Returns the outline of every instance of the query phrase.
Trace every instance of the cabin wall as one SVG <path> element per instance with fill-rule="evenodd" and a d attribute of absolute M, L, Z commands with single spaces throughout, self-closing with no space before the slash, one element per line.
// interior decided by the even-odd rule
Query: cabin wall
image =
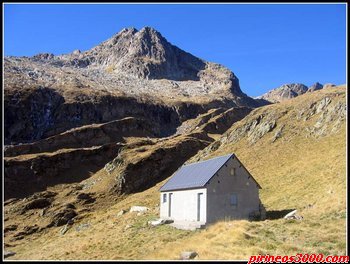
<path fill-rule="evenodd" d="M 184 190 L 180 190 L 165 192 L 161 192 L 160 197 L 160 217 L 164 219 L 171 219 L 177 221 L 197 221 L 198 217 L 198 208 L 200 211 L 199 216 L 200 218 L 200 222 L 206 223 L 207 213 L 206 211 L 207 207 L 206 203 L 207 199 L 207 190 L 204 188 L 198 188 L 196 189 Z M 200 198 L 199 209 L 198 206 L 198 196 L 201 192 Z M 166 200 L 164 203 L 163 197 L 164 193 L 166 196 Z M 169 217 L 169 202 L 171 208 Z M 171 193 L 171 201 L 168 199 Z"/>
<path fill-rule="evenodd" d="M 247 219 L 250 213 L 258 211 L 260 202 L 259 197 L 259 189 L 256 183 L 242 165 L 240 168 L 240 163 L 234 155 L 234 159 L 231 158 L 219 171 L 217 175 L 213 176 L 207 185 L 207 222 L 213 222 L 225 219 Z M 237 206 L 231 204 L 231 196 L 233 195 L 237 196 Z M 235 168 L 235 175 L 231 175 L 231 168 Z"/>

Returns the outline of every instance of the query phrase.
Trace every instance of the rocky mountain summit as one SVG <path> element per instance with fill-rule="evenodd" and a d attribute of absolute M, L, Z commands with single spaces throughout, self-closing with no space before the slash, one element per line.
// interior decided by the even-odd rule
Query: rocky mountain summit
<path fill-rule="evenodd" d="M 247 96 L 240 90 L 238 78 L 228 69 L 218 64 L 207 62 L 188 53 L 171 44 L 158 32 L 154 28 L 146 27 L 138 31 L 134 28 L 124 29 L 106 41 L 87 51 L 83 52 L 76 50 L 69 54 L 56 56 L 48 53 L 39 54 L 32 57 L 8 57 L 5 61 L 5 69 L 7 82 L 7 87 L 12 86 L 19 81 L 12 77 L 20 77 L 25 82 L 37 84 L 38 82 L 47 87 L 58 87 L 64 85 L 71 85 L 76 88 L 91 87 L 95 89 L 102 90 L 123 92 L 129 95 L 138 95 L 147 94 L 158 99 L 160 91 L 163 99 L 169 97 L 177 100 L 186 98 L 199 97 L 203 99 L 209 94 L 231 98 Z"/>
<path fill-rule="evenodd" d="M 266 100 L 273 103 L 281 102 L 301 95 L 307 92 L 312 92 L 324 88 L 324 86 L 317 82 L 309 87 L 305 85 L 300 83 L 295 83 L 285 84 L 262 95 L 256 98 L 262 100 L 260 99 Z"/>
<path fill-rule="evenodd" d="M 219 64 L 204 61 L 182 50 L 168 42 L 158 31 L 146 26 L 139 31 L 134 28 L 127 28 L 92 49 L 85 51 L 76 50 L 69 54 L 59 55 L 44 53 L 29 57 L 6 57 L 4 61 L 5 93 L 5 144 L 30 142 L 51 136 L 87 124 L 108 122 L 131 116 L 133 117 L 150 119 L 159 127 L 162 135 L 170 135 L 182 121 L 216 107 L 234 107 L 238 106 L 253 107 L 259 106 L 261 103 L 249 97 L 241 91 L 238 78 L 230 70 Z"/>
<path fill-rule="evenodd" d="M 316 82 L 316 83 L 312 85 L 308 88 L 307 92 L 312 92 L 318 90 L 323 89 L 324 86 L 318 82 Z"/>

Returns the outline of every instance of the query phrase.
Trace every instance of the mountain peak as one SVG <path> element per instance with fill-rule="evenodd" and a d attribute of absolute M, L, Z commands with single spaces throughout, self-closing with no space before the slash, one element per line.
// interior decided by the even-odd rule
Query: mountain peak
<path fill-rule="evenodd" d="M 179 81 L 192 80 L 196 81 L 199 80 L 198 73 L 205 68 L 205 62 L 202 60 L 182 50 L 168 42 L 158 31 L 151 27 L 147 26 L 138 31 L 138 30 L 132 27 L 130 28 L 125 28 L 111 38 L 94 48 L 86 54 L 95 65 L 99 65 L 103 67 L 108 67 L 108 69 L 113 69 L 113 73 L 123 73 L 127 75 L 143 79 L 166 79 Z"/>
<path fill-rule="evenodd" d="M 139 30 L 133 27 L 124 28 L 115 35 L 114 37 L 133 36 L 137 37 L 141 39 L 150 39 L 154 38 L 163 39 L 165 40 L 161 33 L 154 29 L 154 28 L 147 26 Z"/>
<path fill-rule="evenodd" d="M 306 85 L 299 83 L 290 83 L 288 84 L 284 84 L 281 86 L 266 93 L 261 96 L 257 97 L 259 99 L 264 99 L 266 100 L 274 103 L 279 102 L 293 98 L 298 96 L 307 92 L 308 88 Z"/>
<path fill-rule="evenodd" d="M 322 89 L 323 87 L 323 85 L 318 82 L 315 83 L 309 87 L 307 92 L 311 92 Z"/>
<path fill-rule="evenodd" d="M 315 83 L 309 87 L 303 84 L 299 83 L 293 83 L 285 84 L 275 89 L 271 90 L 264 94 L 260 96 L 256 97 L 256 99 L 263 99 L 273 103 L 284 101 L 292 98 L 296 97 L 305 93 L 316 91 L 316 90 L 320 90 L 326 87 L 326 85 L 323 85 L 318 82 Z"/>
<path fill-rule="evenodd" d="M 77 74 L 76 76 L 82 75 L 79 80 L 77 76 L 72 86 L 78 83 L 81 87 L 85 81 L 90 86 L 91 82 L 86 80 L 86 76 L 92 75 L 93 86 L 103 89 L 122 91 L 131 96 L 145 95 L 157 98 L 166 97 L 174 101 L 176 97 L 182 100 L 187 101 L 194 97 L 204 101 L 231 99 L 238 105 L 248 105 L 255 106 L 256 102 L 241 91 L 238 79 L 231 70 L 221 65 L 203 60 L 181 49 L 167 41 L 156 29 L 146 26 L 139 30 L 133 27 L 124 28 L 110 38 L 89 50 L 83 52 L 76 50 L 68 54 L 55 56 L 48 54 L 43 54 L 29 59 L 28 64 L 35 63 L 36 68 L 42 67 L 44 71 L 55 73 L 58 67 L 64 67 Z M 61 78 L 59 82 L 63 85 L 70 81 L 70 75 L 66 79 Z M 30 76 L 37 76 L 30 72 Z"/>
<path fill-rule="evenodd" d="M 130 28 L 124 28 L 118 32 L 115 36 L 116 38 L 116 36 L 129 35 L 133 35 L 137 33 L 138 31 L 137 29 L 133 27 L 128 27 Z"/>
<path fill-rule="evenodd" d="M 134 27 L 127 27 L 120 30 L 117 34 L 132 33 L 134 34 L 138 32 L 142 33 L 153 34 L 160 34 L 160 32 L 155 29 L 154 28 L 149 26 L 146 26 L 138 30 Z"/>
<path fill-rule="evenodd" d="M 160 34 L 160 32 L 159 32 L 155 29 L 149 26 L 147 26 L 143 27 L 140 31 L 140 32 L 144 32 L 150 34 Z"/>
<path fill-rule="evenodd" d="M 129 27 L 127 28 L 123 28 L 119 33 L 127 32 L 131 32 L 135 33 L 139 31 L 134 27 Z"/>

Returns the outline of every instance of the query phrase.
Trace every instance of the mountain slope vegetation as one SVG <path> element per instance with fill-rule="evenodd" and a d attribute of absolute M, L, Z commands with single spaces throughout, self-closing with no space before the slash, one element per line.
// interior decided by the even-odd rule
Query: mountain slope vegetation
<path fill-rule="evenodd" d="M 39 232 L 35 232 L 18 239 L 25 230 L 25 225 L 14 224 L 12 217 L 28 201 L 18 200 L 9 200 L 5 206 L 5 227 L 6 231 L 5 246 L 17 254 L 10 259 L 178 259 L 182 251 L 193 250 L 199 253 L 199 259 L 248 259 L 250 255 L 263 254 L 275 254 L 290 255 L 300 253 L 321 253 L 325 255 L 346 255 L 346 87 L 338 86 L 307 93 L 290 100 L 257 108 L 235 123 L 226 132 L 207 137 L 213 132 L 207 127 L 196 127 L 200 121 L 188 122 L 187 134 L 197 130 L 206 132 L 199 139 L 206 146 L 186 161 L 193 162 L 228 153 L 234 153 L 251 173 L 261 186 L 260 197 L 267 210 L 267 219 L 263 221 L 225 220 L 208 226 L 204 229 L 192 232 L 175 229 L 167 225 L 152 227 L 146 222 L 157 218 L 159 214 L 159 188 L 167 179 L 162 180 L 151 187 L 137 192 L 118 195 L 114 192 L 105 192 L 104 182 L 109 182 L 115 174 L 110 175 L 106 169 L 101 169 L 79 184 L 54 186 L 47 189 L 58 194 L 54 204 L 68 203 L 67 197 L 71 199 L 80 192 L 78 185 L 85 186 L 93 179 L 98 183 L 84 192 L 91 192 L 96 202 L 79 207 L 79 202 L 73 204 L 80 212 L 75 221 L 62 233 L 63 225 L 46 228 Z M 122 150 L 119 155 L 132 163 L 144 160 L 150 151 L 157 149 L 159 145 L 138 139 L 129 139 L 129 149 Z M 46 221 L 41 208 L 36 208 L 18 216 L 21 220 L 30 219 L 32 223 Z M 283 219 L 284 215 L 295 208 L 303 220 L 291 220 Z M 132 205 L 140 205 L 149 207 L 148 211 L 142 214 L 127 211 Z M 128 172 L 125 167 L 119 166 L 117 172 Z M 64 194 L 69 192 L 76 192 L 73 196 Z M 135 151 L 142 147 L 144 151 Z M 175 152 L 172 157 L 179 155 Z"/>

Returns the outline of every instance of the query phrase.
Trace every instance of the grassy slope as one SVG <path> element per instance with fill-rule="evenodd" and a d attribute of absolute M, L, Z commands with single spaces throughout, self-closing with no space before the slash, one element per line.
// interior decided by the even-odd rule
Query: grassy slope
<path fill-rule="evenodd" d="M 218 223 L 210 227 L 205 231 L 188 239 L 185 243 L 174 245 L 168 245 L 160 253 L 150 255 L 159 258 L 167 258 L 170 254 L 173 258 L 182 250 L 192 248 L 199 252 L 202 259 L 246 259 L 253 254 L 289 254 L 304 253 L 345 254 L 346 246 L 346 192 L 344 128 L 342 132 L 336 136 L 308 142 L 291 142 L 280 149 L 277 145 L 267 149 L 258 148 L 242 149 L 238 146 L 232 148 L 227 152 L 235 152 L 239 158 L 252 173 L 262 186 L 261 195 L 262 201 L 269 211 L 292 209 L 297 209 L 305 219 L 301 221 L 269 220 L 258 222 L 238 221 Z"/>
<path fill-rule="evenodd" d="M 278 210 L 295 209 L 305 218 L 301 221 L 278 219 L 255 222 L 243 221 L 225 221 L 211 225 L 207 229 L 193 232 L 177 230 L 169 226 L 153 228 L 146 225 L 147 220 L 158 217 L 159 196 L 158 189 L 164 182 L 144 192 L 131 195 L 110 207 L 105 207 L 76 223 L 65 235 L 59 235 L 59 228 L 53 228 L 39 237 L 10 249 L 18 253 L 10 259 L 177 259 L 182 250 L 196 250 L 200 259 L 248 259 L 251 254 L 292 254 L 301 253 L 346 254 L 346 146 L 345 121 L 337 133 L 321 137 L 306 137 L 303 133 L 305 126 L 314 121 L 317 116 L 306 122 L 295 121 L 292 111 L 277 122 L 277 127 L 282 123 L 287 124 L 283 137 L 271 144 L 271 138 L 274 132 L 269 133 L 252 145 L 248 142 L 246 137 L 234 144 L 226 143 L 207 156 L 214 156 L 234 152 L 261 185 L 261 199 L 268 211 Z M 309 102 L 313 96 L 323 97 L 334 90 L 330 90 L 304 96 L 277 105 L 267 106 L 257 110 L 234 126 L 242 124 L 251 116 L 267 109 L 278 111 Z M 134 213 L 128 213 L 119 217 L 115 216 L 122 209 L 127 209 L 133 205 L 146 205 L 152 209 L 145 214 L 138 216 Z M 90 228 L 77 232 L 75 227 L 82 223 L 91 223 Z M 340 98 L 344 98 L 345 90 L 341 93 Z M 125 230 L 126 225 L 132 226 Z"/>

